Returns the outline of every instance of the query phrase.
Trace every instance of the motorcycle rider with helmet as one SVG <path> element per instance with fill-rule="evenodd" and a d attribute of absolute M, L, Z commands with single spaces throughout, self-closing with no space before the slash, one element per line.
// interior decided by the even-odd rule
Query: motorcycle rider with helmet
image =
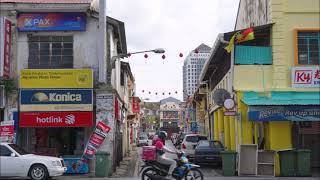
<path fill-rule="evenodd" d="M 167 177 L 165 178 L 169 179 L 173 179 L 172 177 L 172 173 L 176 167 L 177 165 L 176 161 L 172 159 L 165 157 L 165 153 L 177 154 L 177 151 L 174 151 L 169 148 L 165 146 L 165 142 L 167 135 L 168 134 L 164 131 L 160 131 L 158 137 L 159 138 L 155 141 L 156 153 L 156 161 L 162 164 L 169 165 L 171 165 L 170 166 Z"/>

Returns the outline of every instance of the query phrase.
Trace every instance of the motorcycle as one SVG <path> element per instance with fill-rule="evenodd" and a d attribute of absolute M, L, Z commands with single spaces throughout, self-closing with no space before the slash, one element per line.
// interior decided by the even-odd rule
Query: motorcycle
<path fill-rule="evenodd" d="M 190 163 L 189 162 L 184 152 L 180 151 L 177 155 L 178 155 L 178 159 L 176 159 L 177 165 L 172 174 L 172 177 L 176 179 L 177 180 L 202 180 L 204 179 L 203 174 L 200 170 L 200 166 Z M 143 180 L 164 180 L 167 175 L 170 165 L 165 165 L 160 163 L 156 161 L 144 161 L 144 165 L 141 166 L 141 170 L 140 171 L 142 179 Z"/>

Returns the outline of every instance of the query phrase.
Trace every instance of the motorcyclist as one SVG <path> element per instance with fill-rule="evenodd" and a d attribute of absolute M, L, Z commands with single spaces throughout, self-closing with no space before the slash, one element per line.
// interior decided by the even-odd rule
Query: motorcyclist
<path fill-rule="evenodd" d="M 164 131 L 160 131 L 158 137 L 155 144 L 156 148 L 156 158 L 157 162 L 162 163 L 160 164 L 170 165 L 170 166 L 167 177 L 165 178 L 169 179 L 173 179 L 172 177 L 172 173 L 176 166 L 177 165 L 175 160 L 165 157 L 165 152 L 173 154 L 177 154 L 177 152 L 172 150 L 169 148 L 165 146 L 165 142 L 167 135 L 168 134 Z"/>

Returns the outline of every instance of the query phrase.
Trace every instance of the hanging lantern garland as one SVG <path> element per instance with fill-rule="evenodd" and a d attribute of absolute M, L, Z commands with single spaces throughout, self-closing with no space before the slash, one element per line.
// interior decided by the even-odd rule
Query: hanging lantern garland
<path fill-rule="evenodd" d="M 146 92 L 148 92 L 146 93 L 150 95 L 155 94 L 157 97 L 158 93 L 157 91 L 156 93 L 155 91 L 154 94 L 152 91 L 148 91 L 142 90 L 140 91 L 144 94 Z M 174 93 L 168 92 L 167 93 L 165 92 L 159 93 L 160 94 L 164 95 L 163 96 L 167 94 L 169 95 L 174 94 L 178 94 L 178 91 L 174 91 Z"/>

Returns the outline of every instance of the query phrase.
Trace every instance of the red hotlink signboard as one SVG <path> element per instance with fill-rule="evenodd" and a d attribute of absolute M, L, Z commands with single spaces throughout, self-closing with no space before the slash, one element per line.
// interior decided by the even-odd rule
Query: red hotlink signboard
<path fill-rule="evenodd" d="M 0 60 L 1 58 L 0 65 L 0 76 L 2 76 L 8 78 L 9 78 L 10 72 L 10 59 L 11 45 L 12 23 L 11 21 L 6 18 L 2 18 L 1 21 L 0 25 L 1 31 L 1 36 L 0 40 L 1 48 L 1 55 Z"/>
<path fill-rule="evenodd" d="M 0 137 L 5 136 L 13 136 L 14 134 L 14 126 L 12 125 L 1 125 L 0 128 Z"/>
<path fill-rule="evenodd" d="M 20 112 L 20 116 L 19 125 L 21 127 L 89 127 L 93 126 L 93 112 Z"/>

